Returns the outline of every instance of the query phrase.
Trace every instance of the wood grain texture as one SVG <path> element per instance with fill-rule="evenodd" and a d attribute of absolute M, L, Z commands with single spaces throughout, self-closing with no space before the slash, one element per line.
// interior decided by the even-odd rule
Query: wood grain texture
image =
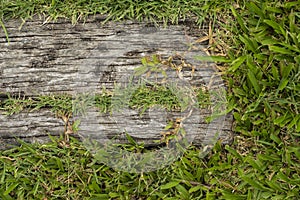
<path fill-rule="evenodd" d="M 207 30 L 198 28 L 192 20 L 181 21 L 178 25 L 169 25 L 165 27 L 161 24 L 154 25 L 150 23 L 130 21 L 102 23 L 105 18 L 101 16 L 95 16 L 88 19 L 83 23 L 72 25 L 69 21 L 60 19 L 56 22 L 44 23 L 44 19 L 35 18 L 27 22 L 20 27 L 20 21 L 14 20 L 5 23 L 10 39 L 10 44 L 6 43 L 4 33 L 0 31 L 0 97 L 3 101 L 9 95 L 35 96 L 67 93 L 71 95 L 75 95 L 84 92 L 95 94 L 101 93 L 102 89 L 114 90 L 115 84 L 121 82 L 130 75 L 134 73 L 134 69 L 141 66 L 141 57 L 157 54 L 166 59 L 171 56 L 182 58 L 185 62 L 194 67 L 194 72 L 189 68 L 185 68 L 180 71 L 182 80 L 188 83 L 191 87 L 205 85 L 212 92 L 227 89 L 212 63 L 200 62 L 194 58 L 198 55 L 205 55 L 202 49 L 207 46 L 194 42 L 199 38 L 204 36 Z M 79 134 L 84 137 L 94 137 L 101 140 L 112 139 L 128 130 L 133 138 L 140 142 L 151 145 L 153 141 L 161 138 L 160 134 L 167 122 L 165 118 L 153 124 L 149 118 L 158 119 L 162 116 L 172 115 L 176 117 L 176 113 L 167 113 L 160 111 L 151 112 L 147 110 L 146 115 L 140 116 L 134 111 L 130 110 L 118 118 L 117 114 L 112 117 L 107 114 L 101 114 L 93 110 L 88 114 L 88 118 L 76 116 L 73 120 L 79 117 L 82 122 L 80 127 Z M 47 134 L 56 135 L 62 134 L 64 130 L 64 124 L 46 109 L 32 113 L 26 111 L 9 117 L 1 115 L 0 126 L 0 136 L 2 144 L 12 142 L 15 137 L 26 139 L 27 141 L 44 140 Z M 211 124 L 206 123 L 202 120 L 211 114 L 211 110 L 202 110 L 199 115 L 201 120 L 191 120 L 184 125 L 188 128 L 197 124 L 197 132 L 191 132 L 194 144 L 199 145 L 205 140 L 208 130 L 214 130 Z M 220 136 L 226 144 L 231 141 L 231 128 L 233 120 L 231 115 L 227 115 L 216 123 L 215 130 L 221 129 Z M 118 137 L 120 142 L 125 142 L 125 137 Z M 177 74 L 173 74 L 169 79 L 175 79 Z M 124 122 L 116 120 L 124 117 Z"/>
<path fill-rule="evenodd" d="M 27 142 L 43 142 L 50 141 L 49 135 L 56 136 L 60 136 L 64 131 L 64 125 L 63 121 L 55 116 L 50 110 L 43 109 L 36 112 L 29 112 L 29 110 L 24 110 L 23 112 L 9 116 L 0 113 L 0 149 L 4 149 L 14 145 L 18 144 L 18 139 L 21 139 Z"/>

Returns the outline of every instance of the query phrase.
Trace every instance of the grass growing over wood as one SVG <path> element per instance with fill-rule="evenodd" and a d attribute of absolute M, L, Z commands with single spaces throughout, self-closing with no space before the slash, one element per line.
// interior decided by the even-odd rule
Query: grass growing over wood
<path fill-rule="evenodd" d="M 226 48 L 226 58 L 214 57 L 216 61 L 226 61 L 224 74 L 229 87 L 228 99 L 234 115 L 236 136 L 232 145 L 221 146 L 218 142 L 211 153 L 206 158 L 200 158 L 197 148 L 192 147 L 186 151 L 183 157 L 168 167 L 154 172 L 139 174 L 132 174 L 124 172 L 117 172 L 106 166 L 98 163 L 90 155 L 77 141 L 72 141 L 69 146 L 62 146 L 56 141 L 50 144 L 37 146 L 24 144 L 20 147 L 0 152 L 0 196 L 4 199 L 157 199 L 276 199 L 300 199 L 300 116 L 299 112 L 300 92 L 300 35 L 300 1 L 267 1 L 235 2 L 227 1 L 223 3 L 208 1 L 120 1 L 116 4 L 111 1 L 69 1 L 71 4 L 60 1 L 1 1 L 1 14 L 4 18 L 19 17 L 25 18 L 38 13 L 44 13 L 54 18 L 62 16 L 76 20 L 80 16 L 97 13 L 108 14 L 113 19 L 133 18 L 160 19 L 170 20 L 176 22 L 179 17 L 186 17 L 193 14 L 200 18 L 206 16 L 218 17 L 215 23 L 219 23 L 220 27 L 216 32 L 209 49 L 213 51 L 221 45 Z M 223 13 L 220 17 L 216 13 Z"/>
<path fill-rule="evenodd" d="M 86 95 L 54 95 L 48 96 L 26 97 L 9 97 L 1 102 L 0 103 L 0 111 L 5 115 L 11 115 L 19 113 L 26 109 L 32 112 L 44 108 L 50 109 L 54 113 L 77 114 L 81 113 L 83 114 L 86 109 L 93 106 L 97 108 L 102 113 L 107 113 L 111 112 L 112 100 L 116 99 L 115 94 L 104 90 L 102 94 Z M 180 110 L 183 104 L 180 102 L 178 98 L 171 89 L 160 85 L 142 85 L 135 89 L 128 102 L 124 102 L 121 96 L 120 102 L 121 106 L 139 110 L 142 112 L 156 105 L 158 105 L 169 111 Z M 197 98 L 197 103 L 199 108 L 208 108 L 210 105 L 209 93 L 197 87 L 194 91 Z M 115 100 L 114 105 L 116 107 L 118 106 Z"/>

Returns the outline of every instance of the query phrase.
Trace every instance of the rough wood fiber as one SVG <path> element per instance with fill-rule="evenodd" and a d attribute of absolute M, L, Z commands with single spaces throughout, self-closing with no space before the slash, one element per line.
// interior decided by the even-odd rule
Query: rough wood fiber
<path fill-rule="evenodd" d="M 66 93 L 73 95 L 83 92 L 89 92 L 93 94 L 100 93 L 103 88 L 113 90 L 116 82 L 122 82 L 128 75 L 133 74 L 133 70 L 141 65 L 141 57 L 157 54 L 165 58 L 172 56 L 182 58 L 187 63 L 196 68 L 192 75 L 191 69 L 182 69 L 180 77 L 192 86 L 205 85 L 213 91 L 224 87 L 222 79 L 217 74 L 213 64 L 202 63 L 194 59 L 194 56 L 203 54 L 201 50 L 206 44 L 194 43 L 197 39 L 205 35 L 206 30 L 198 29 L 192 21 L 183 21 L 176 25 L 170 25 L 166 27 L 145 22 L 126 21 L 122 22 L 109 22 L 102 24 L 104 17 L 96 16 L 74 26 L 69 21 L 61 20 L 54 22 L 43 24 L 43 19 L 36 18 L 27 22 L 20 28 L 20 21 L 9 21 L 5 23 L 10 39 L 10 44 L 6 43 L 4 33 L 0 31 L 0 97 L 3 101 L 7 94 L 13 95 L 30 96 L 46 95 Z M 151 145 L 153 141 L 161 138 L 161 132 L 167 123 L 165 119 L 155 124 L 149 123 L 149 115 L 137 116 L 138 114 L 129 110 L 126 115 L 111 118 L 108 114 L 100 114 L 94 111 L 89 113 L 89 117 L 93 116 L 93 120 L 81 118 L 82 123 L 79 133 L 83 136 L 89 136 L 104 140 L 114 138 L 128 129 L 133 138 L 140 142 Z M 24 112 L 8 117 L 0 116 L 0 136 L 2 144 L 14 141 L 14 137 L 26 139 L 27 141 L 44 140 L 48 133 L 55 136 L 64 132 L 64 124 L 49 111 L 43 110 L 33 113 Z M 210 111 L 201 111 L 201 120 L 185 123 L 186 128 L 196 123 L 198 127 L 197 132 L 191 133 L 194 143 L 200 145 L 204 140 L 209 126 L 211 130 L 215 129 L 203 121 Z M 232 116 L 228 115 L 215 130 L 222 129 L 220 135 L 224 143 L 230 142 L 231 134 Z M 165 114 L 159 111 L 151 113 L 151 118 L 158 119 Z M 125 137 L 117 137 L 120 142 L 125 141 Z M 125 117 L 124 122 L 114 120 Z M 145 132 L 134 132 L 138 129 Z M 148 124 L 155 126 L 150 128 Z"/>
<path fill-rule="evenodd" d="M 7 116 L 0 112 L 0 150 L 17 144 L 17 139 L 21 139 L 27 142 L 42 142 L 49 141 L 49 135 L 57 136 L 61 135 L 64 131 L 64 124 L 62 120 L 55 117 L 55 114 L 48 110 L 43 109 L 36 112 L 28 112 L 28 110 L 24 111 L 21 113 L 9 116 Z"/>

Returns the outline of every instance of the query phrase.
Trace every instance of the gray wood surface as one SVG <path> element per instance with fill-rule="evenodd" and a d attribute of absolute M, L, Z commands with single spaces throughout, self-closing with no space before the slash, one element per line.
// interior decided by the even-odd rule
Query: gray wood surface
<path fill-rule="evenodd" d="M 170 56 L 179 58 L 194 68 L 193 73 L 189 67 L 184 68 L 178 73 L 168 73 L 168 79 L 174 80 L 179 78 L 190 87 L 203 86 L 210 89 L 212 95 L 226 89 L 222 80 L 213 64 L 196 60 L 195 56 L 204 54 L 205 43 L 197 43 L 196 40 L 206 35 L 207 29 L 199 29 L 192 20 L 181 21 L 178 25 L 170 25 L 166 27 L 161 24 L 155 25 L 151 23 L 130 21 L 102 23 L 104 18 L 100 16 L 95 16 L 73 26 L 69 21 L 61 19 L 55 22 L 43 23 L 46 19 L 35 18 L 27 22 L 20 27 L 21 22 L 17 20 L 12 20 L 5 23 L 10 39 L 10 45 L 6 41 L 4 32 L 0 30 L 0 100 L 4 101 L 8 94 L 28 97 L 43 95 L 62 94 L 66 93 L 75 96 L 81 93 L 100 94 L 103 88 L 113 91 L 117 82 L 121 83 L 134 73 L 134 69 L 141 66 L 141 58 L 156 54 L 167 60 Z M 120 115 L 101 114 L 94 109 L 85 116 L 74 116 L 71 121 L 78 119 L 81 121 L 79 135 L 84 138 L 95 138 L 103 141 L 113 138 L 120 142 L 125 142 L 125 138 L 120 136 L 126 131 L 136 140 L 149 145 L 156 145 L 153 141 L 162 138 L 161 133 L 166 125 L 168 119 L 178 116 L 183 113 L 169 113 L 161 110 L 149 111 L 140 117 L 135 110 L 128 110 Z M 20 138 L 30 142 L 46 140 L 47 134 L 58 135 L 64 133 L 64 122 L 48 110 L 44 109 L 40 111 L 30 112 L 26 110 L 20 113 L 9 116 L 0 115 L 0 140 L 2 147 L 15 142 L 15 138 Z M 232 138 L 231 128 L 233 120 L 230 114 L 217 119 L 210 124 L 204 122 L 204 118 L 210 115 L 213 110 L 199 110 L 193 114 L 194 117 L 182 124 L 186 129 L 193 128 L 191 132 L 187 133 L 192 139 L 194 144 L 199 145 L 213 136 L 219 130 L 223 143 L 229 143 Z M 211 97 L 213 102 L 215 97 Z"/>
<path fill-rule="evenodd" d="M 63 121 L 55 116 L 55 114 L 48 110 L 43 109 L 36 112 L 29 112 L 29 110 L 25 110 L 21 113 L 9 116 L 5 115 L 2 112 L 0 115 L 0 150 L 5 149 L 14 145 L 18 145 L 18 139 L 24 140 L 26 142 L 38 142 L 42 143 L 43 142 L 50 141 L 49 135 L 56 136 L 60 136 L 64 131 L 64 125 Z"/>

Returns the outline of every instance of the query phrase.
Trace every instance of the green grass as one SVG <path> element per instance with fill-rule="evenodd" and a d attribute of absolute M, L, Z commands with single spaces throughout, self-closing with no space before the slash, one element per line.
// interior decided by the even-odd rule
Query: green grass
<path fill-rule="evenodd" d="M 127 94 L 123 92 L 109 92 L 103 91 L 102 94 L 95 94 L 91 95 L 79 94 L 75 96 L 65 94 L 65 95 L 38 96 L 36 97 L 9 97 L 1 102 L 1 106 L 0 109 L 4 115 L 11 115 L 19 113 L 29 108 L 30 112 L 39 110 L 43 108 L 50 109 L 53 113 L 78 114 L 83 114 L 90 107 L 94 107 L 102 113 L 110 113 L 112 110 L 112 99 L 114 102 L 114 108 L 120 107 L 127 107 L 140 110 L 142 112 L 156 105 L 158 105 L 168 110 L 168 111 L 185 110 L 183 107 L 185 104 L 179 101 L 180 95 L 178 98 L 171 89 L 161 85 L 141 85 L 137 88 L 131 88 L 129 89 L 132 94 L 128 102 L 124 102 L 124 99 L 127 98 Z M 209 97 L 209 93 L 199 88 L 194 89 L 196 99 L 197 107 L 202 108 L 208 108 L 211 104 Z M 186 104 L 188 104 L 190 100 L 187 100 Z"/>
<path fill-rule="evenodd" d="M 119 20 L 128 19 L 147 20 L 155 22 L 159 20 L 166 22 L 164 23 L 171 22 L 176 23 L 180 19 L 192 16 L 197 16 L 197 20 L 200 24 L 206 17 L 219 10 L 217 8 L 207 13 L 211 7 L 217 7 L 218 3 L 209 2 L 202 0 L 201 1 L 195 0 L 187 1 L 183 0 L 161 1 L 163 0 L 155 1 L 148 1 L 138 0 L 140 1 L 128 0 L 115 1 L 105 0 L 101 1 L 93 0 L 72 0 L 68 1 L 54 0 L 31 0 L 27 1 L 17 0 L 12 1 L 8 0 L 1 0 L 0 17 L 4 19 L 17 18 L 27 19 L 32 17 L 34 15 L 41 15 L 45 14 L 54 20 L 60 17 L 71 19 L 74 24 L 79 20 L 89 15 L 98 14 L 108 15 L 107 20 Z"/>
<path fill-rule="evenodd" d="M 97 162 L 79 142 L 72 140 L 69 145 L 62 145 L 59 139 L 44 145 L 24 145 L 0 153 L 0 195 L 2 199 L 131 199 L 135 198 L 140 199 L 255 199 L 291 199 L 296 200 L 300 198 L 300 116 L 299 112 L 300 92 L 300 58 L 299 53 L 300 33 L 300 1 L 263 1 L 239 2 L 226 1 L 222 3 L 215 1 L 163 1 L 103 1 L 69 1 L 65 3 L 58 1 L 1 1 L 1 12 L 4 21 L 9 18 L 27 18 L 35 14 L 49 14 L 54 20 L 58 17 L 68 17 L 75 23 L 79 17 L 97 13 L 108 14 L 112 20 L 121 20 L 125 18 L 159 20 L 176 22 L 180 18 L 196 15 L 201 22 L 206 16 L 221 26 L 214 30 L 216 37 L 209 50 L 216 52 L 218 56 L 226 54 L 225 58 L 216 57 L 219 65 L 223 67 L 224 77 L 229 87 L 228 100 L 235 119 L 234 127 L 236 134 L 233 144 L 224 146 L 217 143 L 212 151 L 204 158 L 200 158 L 198 149 L 194 147 L 187 149 L 182 157 L 166 168 L 149 173 L 137 174 L 118 172 Z M 15 99 L 10 102 L 2 103 L 1 108 L 9 111 L 22 109 L 24 105 L 31 107 L 36 100 L 20 100 L 17 104 Z M 47 103 L 54 98 L 51 104 L 53 109 L 70 109 L 70 105 L 61 97 L 43 97 Z M 108 98 L 98 98 L 102 105 L 106 105 Z M 41 97 L 35 105 L 45 105 Z M 219 55 L 220 45 L 223 50 Z"/>

